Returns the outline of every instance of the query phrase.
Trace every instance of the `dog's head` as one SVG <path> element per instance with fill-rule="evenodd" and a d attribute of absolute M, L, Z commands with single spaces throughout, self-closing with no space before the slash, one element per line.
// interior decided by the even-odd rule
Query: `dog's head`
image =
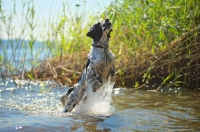
<path fill-rule="evenodd" d="M 105 19 L 102 23 L 98 22 L 98 23 L 92 26 L 87 34 L 87 36 L 92 38 L 95 42 L 99 41 L 102 37 L 106 37 L 108 40 L 110 37 L 110 33 L 112 30 L 112 25 L 110 21 L 108 20 L 110 19 Z"/>

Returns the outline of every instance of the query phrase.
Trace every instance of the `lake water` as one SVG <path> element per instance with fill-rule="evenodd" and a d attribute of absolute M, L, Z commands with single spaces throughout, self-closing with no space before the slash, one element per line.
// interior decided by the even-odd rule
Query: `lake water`
<path fill-rule="evenodd" d="M 85 131 L 124 131 L 128 132 L 137 131 L 200 131 L 200 96 L 197 96 L 197 92 L 179 89 L 165 90 L 161 92 L 147 91 L 141 91 L 123 88 L 114 88 L 112 95 L 112 101 L 109 113 L 105 114 L 82 115 L 71 113 L 61 113 L 62 107 L 59 98 L 68 88 L 67 86 L 62 87 L 55 85 L 51 82 L 42 82 L 20 81 L 17 86 L 12 79 L 7 79 L 6 81 L 0 80 L 0 131 L 51 131 L 76 131 L 80 132 Z"/>
<path fill-rule="evenodd" d="M 6 69 L 5 66 L 6 65 L 10 64 L 13 68 L 14 69 L 18 69 L 19 71 L 23 69 L 29 70 L 34 67 L 38 66 L 41 62 L 52 57 L 52 53 L 48 47 L 47 44 L 43 43 L 44 42 L 35 41 L 31 49 L 28 40 L 22 40 L 18 39 L 20 40 L 0 40 L 0 65 L 1 63 L 4 65 L 0 67 L 0 73 L 5 71 L 4 70 Z M 53 47 L 54 45 L 52 44 L 51 46 Z M 2 58 L 2 61 L 1 60 Z"/>

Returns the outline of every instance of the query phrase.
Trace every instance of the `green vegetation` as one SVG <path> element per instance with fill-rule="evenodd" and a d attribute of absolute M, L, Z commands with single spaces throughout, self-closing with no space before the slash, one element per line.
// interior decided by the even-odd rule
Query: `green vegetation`
<path fill-rule="evenodd" d="M 200 75 L 198 71 L 199 70 L 199 54 L 200 22 L 200 4 L 195 0 L 188 0 L 190 1 L 182 0 L 178 1 L 174 0 L 167 1 L 161 0 L 157 1 L 153 0 L 137 0 L 135 1 L 126 0 L 112 3 L 110 7 L 107 8 L 104 14 L 111 14 L 109 16 L 114 24 L 114 28 L 113 37 L 111 41 L 111 48 L 117 56 L 117 68 L 119 71 L 117 85 L 125 85 L 126 87 L 143 86 L 159 88 L 159 86 L 178 87 L 188 84 L 189 87 L 197 88 Z"/>
<path fill-rule="evenodd" d="M 112 2 L 110 6 L 105 9 L 103 13 L 98 16 L 91 16 L 86 25 L 84 20 L 86 16 L 82 15 L 74 15 L 70 10 L 70 5 L 67 3 L 63 3 L 62 11 L 62 15 L 57 17 L 55 25 L 49 18 L 49 23 L 45 23 L 44 26 L 47 27 L 47 33 L 41 33 L 44 43 L 54 58 L 50 60 L 46 60 L 41 63 L 39 67 L 33 67 L 33 69 L 24 76 L 33 79 L 48 79 L 52 78 L 60 82 L 70 85 L 74 84 L 81 73 L 85 65 L 87 54 L 91 45 L 91 39 L 86 37 L 86 33 L 91 26 L 99 19 L 109 18 L 113 24 L 113 30 L 110 41 L 110 48 L 116 56 L 116 61 L 117 77 L 116 85 L 124 87 L 146 88 L 177 87 L 186 86 L 190 88 L 198 88 L 200 83 L 199 79 L 200 75 L 199 71 L 200 57 L 200 3 L 196 0 L 171 0 L 167 1 L 161 0 L 117 0 Z M 33 34 L 33 32 L 38 25 L 35 22 L 34 0 L 27 3 L 22 3 L 24 8 L 23 10 L 27 12 L 25 16 L 25 21 L 21 23 L 27 26 L 26 28 L 22 28 L 19 38 L 23 38 L 27 28 L 29 35 L 29 46 L 31 49 L 37 39 Z M 3 24 L 7 27 L 7 33 L 12 37 L 9 32 L 12 32 L 11 23 L 15 10 L 7 17 L 1 9 L 1 17 Z M 0 57 L 0 62 L 3 62 L 4 58 Z M 22 47 L 23 43 L 19 43 Z"/>

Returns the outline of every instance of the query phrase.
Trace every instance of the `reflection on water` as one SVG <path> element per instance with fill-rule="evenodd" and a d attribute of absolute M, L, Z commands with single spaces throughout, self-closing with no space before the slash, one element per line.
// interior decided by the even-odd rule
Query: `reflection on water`
<path fill-rule="evenodd" d="M 200 130 L 200 116 L 199 112 L 200 108 L 200 98 L 192 91 L 178 89 L 171 91 L 166 90 L 162 92 L 139 91 L 126 89 L 122 88 L 118 88 L 113 91 L 112 100 L 113 98 L 112 108 L 115 108 L 110 115 L 96 115 L 88 116 L 65 113 L 61 113 L 62 109 L 61 104 L 59 101 L 59 96 L 66 92 L 67 87 L 63 87 L 57 86 L 50 82 L 34 82 L 26 81 L 18 86 L 11 80 L 7 80 L 7 83 L 0 80 L 0 131 L 13 131 L 19 129 L 25 131 L 103 131 L 171 131 L 196 131 Z"/>

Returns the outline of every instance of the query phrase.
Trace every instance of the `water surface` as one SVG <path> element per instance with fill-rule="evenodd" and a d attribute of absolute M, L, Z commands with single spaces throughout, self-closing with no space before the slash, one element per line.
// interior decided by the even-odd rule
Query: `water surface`
<path fill-rule="evenodd" d="M 169 90 L 167 89 L 161 92 L 145 91 L 140 91 L 122 88 L 117 88 L 113 90 L 111 107 L 111 111 L 109 114 L 83 115 L 79 115 L 72 113 L 61 113 L 62 109 L 61 103 L 59 101 L 59 97 L 68 89 L 67 85 L 63 87 L 52 84 L 52 82 L 37 82 L 25 81 L 17 86 L 12 79 L 8 79 L 5 82 L 0 79 L 0 131 L 15 131 L 19 130 L 24 131 L 92 131 L 166 131 L 200 131 L 200 116 L 199 112 L 200 108 L 200 98 L 195 92 L 186 90 L 179 89 Z"/>

